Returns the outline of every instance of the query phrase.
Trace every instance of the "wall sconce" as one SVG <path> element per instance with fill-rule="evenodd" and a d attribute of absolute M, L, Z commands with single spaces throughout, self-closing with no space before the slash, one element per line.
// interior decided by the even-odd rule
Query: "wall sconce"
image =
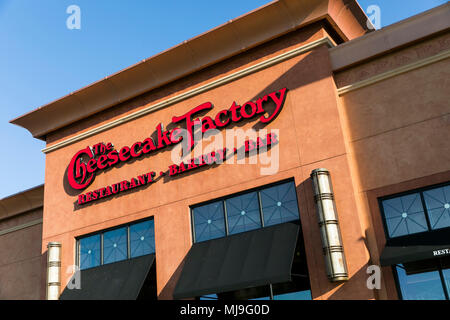
<path fill-rule="evenodd" d="M 342 242 L 335 203 L 330 174 L 328 170 L 323 168 L 319 168 L 311 171 L 311 178 L 313 183 L 314 195 L 319 221 L 319 225 L 321 234 L 323 251 L 325 256 L 325 263 L 328 277 L 330 281 L 335 282 L 348 280 L 348 273 L 343 249 Z"/>
<path fill-rule="evenodd" d="M 48 249 L 47 254 L 48 257 L 47 262 L 47 289 L 46 293 L 47 297 L 47 300 L 59 300 L 59 295 L 61 283 L 60 271 L 61 265 L 61 243 L 57 242 L 49 242 L 47 246 Z"/>

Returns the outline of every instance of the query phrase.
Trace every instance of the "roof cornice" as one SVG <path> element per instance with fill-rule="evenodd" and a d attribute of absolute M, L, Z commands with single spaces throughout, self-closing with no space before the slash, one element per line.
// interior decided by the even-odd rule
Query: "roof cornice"
<path fill-rule="evenodd" d="M 333 71 L 340 71 L 374 58 L 386 53 L 423 40 L 450 29 L 450 2 L 447 3 L 381 29 L 330 49 L 330 55 Z"/>
<path fill-rule="evenodd" d="M 0 220 L 12 217 L 16 215 L 30 211 L 38 208 L 43 207 L 44 191 L 44 184 L 36 187 L 21 192 L 7 197 L 0 200 Z"/>
<path fill-rule="evenodd" d="M 90 116 L 113 106 L 188 75 L 304 26 L 323 19 L 329 21 L 337 33 L 345 40 L 353 39 L 370 31 L 367 26 L 367 18 L 355 0 L 277 0 L 220 26 L 116 73 L 10 121 L 29 130 L 33 137 L 45 140 L 47 134 Z"/>

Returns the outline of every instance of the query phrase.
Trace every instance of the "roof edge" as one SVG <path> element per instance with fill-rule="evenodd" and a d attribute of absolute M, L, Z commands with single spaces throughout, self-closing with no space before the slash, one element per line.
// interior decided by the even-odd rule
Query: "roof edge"
<path fill-rule="evenodd" d="M 304 26 L 322 19 L 331 20 L 338 34 L 346 40 L 355 38 L 371 31 L 367 26 L 367 17 L 355 0 L 276 0 L 213 29 L 111 75 L 14 119 L 9 122 L 27 129 L 36 138 L 44 140 L 47 134 L 146 92 L 164 85 L 245 51 Z"/>
<path fill-rule="evenodd" d="M 43 207 L 44 197 L 44 184 L 40 185 L 0 199 L 0 221 L 38 208 Z"/>
<path fill-rule="evenodd" d="M 388 26 L 376 31 L 345 43 L 339 45 L 329 50 L 333 71 L 338 72 L 378 56 L 382 54 L 405 46 L 440 33 L 450 29 L 450 1 L 444 4 Z"/>

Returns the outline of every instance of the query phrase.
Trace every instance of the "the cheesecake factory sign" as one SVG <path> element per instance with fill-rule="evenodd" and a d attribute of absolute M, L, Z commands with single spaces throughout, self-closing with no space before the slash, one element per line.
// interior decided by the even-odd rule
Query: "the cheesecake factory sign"
<path fill-rule="evenodd" d="M 88 187 L 94 180 L 97 173 L 119 164 L 124 163 L 179 143 L 183 140 L 182 130 L 179 126 L 171 130 L 164 130 L 163 124 L 161 123 L 156 126 L 155 139 L 149 137 L 128 146 L 123 146 L 120 150 L 115 148 L 112 143 L 99 143 L 91 147 L 87 147 L 77 152 L 70 161 L 67 173 L 68 182 L 73 189 L 82 190 Z M 268 123 L 274 119 L 281 110 L 286 97 L 287 89 L 283 88 L 259 98 L 254 101 L 249 101 L 241 105 L 233 102 L 230 108 L 221 110 L 213 117 L 205 116 L 201 118 L 196 118 L 196 114 L 213 109 L 211 101 L 204 103 L 194 108 L 183 115 L 172 117 L 172 123 L 185 127 L 191 140 L 187 142 L 191 149 L 194 145 L 194 125 L 201 121 L 201 132 L 205 133 L 212 129 L 220 129 L 242 121 L 258 118 L 261 123 Z M 139 176 L 110 185 L 78 196 L 78 204 L 81 205 L 131 189 L 149 184 L 154 182 L 155 172 L 151 171 Z M 235 153 L 237 149 L 229 150 L 225 148 L 201 156 L 191 160 L 187 163 L 173 164 L 168 167 L 168 174 L 172 176 L 204 166 L 212 164 L 219 160 L 224 160 Z M 246 141 L 245 146 L 246 151 L 263 146 L 269 146 L 277 142 L 277 136 L 270 134 L 263 138 L 259 138 L 255 141 Z M 270 104 L 276 106 L 270 110 L 266 107 Z M 160 175 L 166 174 L 160 171 Z"/>

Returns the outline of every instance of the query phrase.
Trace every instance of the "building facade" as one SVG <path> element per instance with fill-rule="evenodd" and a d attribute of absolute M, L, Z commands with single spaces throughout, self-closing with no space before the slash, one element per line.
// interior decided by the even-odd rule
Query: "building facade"
<path fill-rule="evenodd" d="M 46 256 L 41 252 L 44 185 L 22 192 L 0 200 L 0 245 L 1 249 L 0 258 L 0 299 L 41 299 L 45 298 L 45 284 Z"/>
<path fill-rule="evenodd" d="M 29 130 L 35 138 L 46 140 L 46 162 L 41 231 L 27 228 L 29 237 L 41 239 L 40 278 L 30 270 L 25 276 L 36 281 L 32 295 L 13 287 L 0 294 L 4 298 L 45 298 L 45 290 L 64 299 L 90 298 L 199 299 L 449 299 L 450 197 L 449 86 L 450 8 L 447 4 L 374 32 L 356 1 L 322 0 L 310 1 L 278 0 L 11 121 Z M 381 266 L 380 288 L 369 288 L 367 282 L 372 265 Z M 60 250 L 54 263 L 43 263 L 53 256 L 46 252 L 55 242 Z M 54 267 L 60 281 L 46 281 L 49 265 Z M 71 289 L 81 280 L 82 289 Z"/>

